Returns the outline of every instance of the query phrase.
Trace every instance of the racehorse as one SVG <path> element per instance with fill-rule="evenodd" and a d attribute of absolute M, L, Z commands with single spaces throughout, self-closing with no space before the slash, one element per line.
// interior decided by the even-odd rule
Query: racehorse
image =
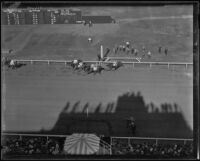
<path fill-rule="evenodd" d="M 4 65 L 8 66 L 8 68 L 16 69 L 17 68 L 21 68 L 19 67 L 26 65 L 26 64 L 16 62 L 18 61 L 10 60 L 6 59 L 4 62 Z"/>
<path fill-rule="evenodd" d="M 88 71 L 88 74 L 95 73 L 93 74 L 100 73 L 105 69 L 100 65 L 98 64 L 99 65 L 92 64 L 91 65 Z"/>
<path fill-rule="evenodd" d="M 110 68 L 111 71 L 112 69 L 116 70 L 120 67 L 124 65 L 123 64 L 121 61 L 114 61 L 114 62 L 110 64 L 110 63 L 106 65 Z"/>
<path fill-rule="evenodd" d="M 70 65 L 74 70 L 78 69 L 78 66 L 81 61 L 82 63 L 82 60 L 78 59 L 74 59 L 70 64 Z"/>

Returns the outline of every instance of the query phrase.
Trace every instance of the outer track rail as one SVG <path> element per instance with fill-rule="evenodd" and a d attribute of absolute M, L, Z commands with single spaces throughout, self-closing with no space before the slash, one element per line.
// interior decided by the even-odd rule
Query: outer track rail
<path fill-rule="evenodd" d="M 123 64 L 132 65 L 133 65 L 133 68 L 135 64 L 141 64 L 150 65 L 148 66 L 152 67 L 152 65 L 167 65 L 169 67 L 171 65 L 184 65 L 187 69 L 188 65 L 193 65 L 193 63 L 189 62 L 132 62 L 122 61 Z M 30 62 L 32 64 L 35 62 L 41 62 L 50 64 L 51 63 L 64 63 L 65 65 L 73 61 L 71 60 L 32 60 L 18 59 L 14 59 L 15 61 L 20 62 Z M 86 63 L 93 63 L 108 64 L 114 62 L 112 61 L 83 61 Z"/>

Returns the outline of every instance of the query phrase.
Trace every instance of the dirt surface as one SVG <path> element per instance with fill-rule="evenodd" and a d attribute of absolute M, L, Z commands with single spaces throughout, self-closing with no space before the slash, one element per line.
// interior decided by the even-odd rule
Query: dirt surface
<path fill-rule="evenodd" d="M 177 103 L 180 108 L 178 109 L 182 112 L 187 123 L 191 129 L 193 124 L 192 120 L 193 116 L 193 97 L 192 74 L 191 69 L 180 68 L 168 69 L 165 67 L 160 68 L 154 67 L 151 69 L 138 67 L 134 69 L 130 67 L 122 68 L 117 71 L 104 72 L 100 75 L 86 75 L 82 73 L 75 73 L 70 69 L 60 66 L 35 65 L 31 66 L 29 65 L 16 70 L 9 70 L 5 72 L 6 78 L 5 76 L 6 87 L 4 112 L 5 130 L 12 131 L 26 131 L 46 129 L 52 129 L 56 122 L 60 114 L 68 101 L 71 105 L 66 112 L 68 113 L 72 112 L 75 103 L 79 102 L 79 106 L 72 113 L 78 113 L 82 112 L 85 104 L 89 102 L 89 115 L 94 112 L 99 103 L 103 104 L 98 112 L 106 114 L 106 105 L 109 103 L 114 103 L 114 107 L 110 113 L 115 113 L 116 109 L 117 98 L 121 95 L 127 92 L 140 92 L 144 99 L 146 105 L 152 102 L 158 107 L 159 107 L 161 103 Z M 128 115 L 133 115 L 127 111 L 126 111 Z M 124 117 L 120 113 L 118 117 Z M 142 115 L 138 117 L 141 119 Z"/>
<path fill-rule="evenodd" d="M 185 132 L 187 128 L 193 129 L 193 78 L 192 69 L 186 69 L 183 67 L 172 67 L 168 70 L 166 66 L 149 68 L 145 67 L 124 67 L 112 72 L 104 72 L 100 75 L 87 75 L 83 73 L 74 72 L 63 65 L 43 65 L 39 64 L 31 65 L 30 64 L 15 70 L 2 70 L 2 94 L 3 130 L 10 131 L 38 131 L 42 129 L 49 130 L 62 129 L 66 128 L 64 122 L 70 122 L 74 119 L 78 119 L 84 121 L 89 117 L 93 119 L 97 118 L 111 121 L 114 128 L 112 135 L 121 136 L 125 136 L 129 135 L 122 120 L 131 115 L 136 116 L 139 134 L 136 136 L 159 137 L 191 137 L 191 133 Z M 141 51 L 143 45 L 152 52 L 152 59 L 145 58 L 141 61 L 150 61 L 193 62 L 193 35 L 192 6 L 166 6 L 164 7 L 141 7 L 133 8 L 129 7 L 107 8 L 92 7 L 83 9 L 84 14 L 99 14 L 106 13 L 117 19 L 117 24 L 96 24 L 91 28 L 79 24 L 75 25 L 66 24 L 62 25 L 44 25 L 2 26 L 2 48 L 14 49 L 14 55 L 9 58 L 26 59 L 67 59 L 80 58 L 84 60 L 97 60 L 96 55 L 100 53 L 100 45 L 104 45 L 104 52 L 107 47 L 111 49 L 110 56 L 131 56 L 121 52 L 116 55 L 113 54 L 112 49 L 116 44 L 120 45 L 126 41 L 130 41 L 131 45 L 138 49 L 139 53 L 138 57 L 142 56 Z M 163 103 L 178 104 L 178 114 L 161 113 L 155 114 L 146 108 L 152 101 L 161 112 L 160 105 Z M 128 94 L 126 92 L 133 93 L 140 92 L 144 102 L 134 102 L 131 97 L 129 102 L 120 102 L 119 96 Z M 168 47 L 169 51 L 167 57 L 163 52 L 159 55 L 158 50 L 158 46 Z M 70 127 L 71 132 L 89 125 L 81 124 L 82 127 L 78 126 Z M 104 128 L 103 124 L 98 123 L 99 128 L 93 124 L 91 130 Z M 92 37 L 93 41 L 90 45 L 88 42 L 88 37 Z M 96 112 L 103 115 L 95 115 L 95 110 Z M 112 105 L 111 111 L 107 109 Z M 86 111 L 86 106 L 88 110 L 88 117 Z"/>
<path fill-rule="evenodd" d="M 81 58 L 87 60 L 95 60 L 97 59 L 96 55 L 100 53 L 100 46 L 103 45 L 105 53 L 107 47 L 111 49 L 110 56 L 114 56 L 113 49 L 116 45 L 124 44 L 126 40 L 129 41 L 131 45 L 139 50 L 138 58 L 142 56 L 142 46 L 144 45 L 147 51 L 151 51 L 152 55 L 151 59 L 144 58 L 143 61 L 177 61 L 192 62 L 193 52 L 193 31 L 192 6 L 178 6 L 176 7 L 147 7 L 141 8 L 119 7 L 116 11 L 116 8 L 105 8 L 100 7 L 87 9 L 89 13 L 93 11 L 97 12 L 99 15 L 99 12 L 106 14 L 115 15 L 117 23 L 105 24 L 95 24 L 90 28 L 81 24 L 45 25 L 39 25 L 35 26 L 31 25 L 13 26 L 2 26 L 2 46 L 5 48 L 9 48 L 14 49 L 15 54 L 14 58 L 34 59 L 64 59 Z M 163 49 L 167 47 L 169 51 L 167 57 L 162 50 L 162 54 L 158 54 L 158 48 L 160 45 Z M 116 56 L 134 56 L 121 52 Z M 88 43 L 89 36 L 93 39 L 92 44 Z"/>

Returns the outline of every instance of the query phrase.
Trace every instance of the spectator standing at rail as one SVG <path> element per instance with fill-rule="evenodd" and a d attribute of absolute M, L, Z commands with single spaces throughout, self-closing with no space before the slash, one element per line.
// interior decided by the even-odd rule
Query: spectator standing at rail
<path fill-rule="evenodd" d="M 126 51 L 126 53 L 129 54 L 130 52 L 130 50 L 127 46 Z"/>
<path fill-rule="evenodd" d="M 133 46 L 131 49 L 131 54 L 134 54 L 134 50 L 135 50 Z"/>
<path fill-rule="evenodd" d="M 168 48 L 164 48 L 166 49 L 164 51 L 166 56 L 168 53 Z"/>
<path fill-rule="evenodd" d="M 143 51 L 142 58 L 144 58 L 146 54 L 145 55 L 146 49 L 144 45 L 142 47 L 142 53 Z"/>
<path fill-rule="evenodd" d="M 125 52 L 126 48 L 126 46 L 124 44 L 122 47 L 124 52 Z"/>
<path fill-rule="evenodd" d="M 118 45 L 115 45 L 114 50 L 114 54 L 117 54 L 118 50 Z"/>
<path fill-rule="evenodd" d="M 138 50 L 136 49 L 134 49 L 134 53 L 136 57 L 138 54 Z"/>
<path fill-rule="evenodd" d="M 89 44 L 90 43 L 92 42 L 92 38 L 90 36 L 88 39 Z"/>
<path fill-rule="evenodd" d="M 105 55 L 107 55 L 110 51 L 110 50 L 107 46 Z"/>
<path fill-rule="evenodd" d="M 123 46 L 121 45 L 119 45 L 119 51 L 122 51 L 123 50 Z"/>
<path fill-rule="evenodd" d="M 149 50 L 147 54 L 149 59 L 150 57 L 151 59 L 151 52 Z"/>
<path fill-rule="evenodd" d="M 128 40 L 126 43 L 126 47 L 129 48 L 130 46 L 130 42 Z"/>
<path fill-rule="evenodd" d="M 92 27 L 92 23 L 93 22 L 89 21 L 89 27 Z"/>
<path fill-rule="evenodd" d="M 83 21 L 84 26 L 86 26 L 87 23 L 85 22 L 87 21 Z"/>
<path fill-rule="evenodd" d="M 161 45 L 160 47 L 159 45 L 158 52 L 161 53 L 162 49 Z"/>

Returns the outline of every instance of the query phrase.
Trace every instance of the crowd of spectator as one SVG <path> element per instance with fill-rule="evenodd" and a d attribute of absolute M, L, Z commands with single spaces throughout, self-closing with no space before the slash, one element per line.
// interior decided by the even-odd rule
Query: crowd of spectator
<path fill-rule="evenodd" d="M 62 152 L 62 148 L 60 145 L 59 138 L 53 137 L 47 139 L 47 137 L 36 137 L 24 136 L 22 137 L 6 137 L 3 142 L 2 149 L 3 154 L 15 154 L 20 155 L 20 154 L 24 155 L 41 154 L 45 154 L 56 155 L 61 153 Z"/>
<path fill-rule="evenodd" d="M 129 143 L 117 140 L 114 143 L 113 141 L 112 149 L 113 151 L 111 152 L 115 155 L 134 155 L 138 157 L 152 157 L 150 156 L 156 157 L 154 156 L 161 157 L 173 157 L 171 158 L 178 157 L 183 157 L 181 158 L 188 157 L 192 157 L 193 155 L 193 147 L 192 143 L 186 144 L 168 143 L 162 144 L 158 144 L 150 142 L 136 143 Z"/>
<path fill-rule="evenodd" d="M 187 142 L 186 144 L 182 143 L 166 143 L 144 142 L 146 141 L 140 142 L 129 142 L 129 143 L 123 139 L 122 140 L 118 139 L 113 139 L 112 144 L 112 154 L 115 155 L 131 155 L 137 157 L 155 157 L 155 156 L 167 158 L 172 157 L 172 158 L 177 157 L 183 158 L 188 157 L 192 157 L 193 155 L 193 146 L 192 142 Z M 2 154 L 13 155 L 11 154 L 18 155 L 30 155 L 39 154 L 56 155 L 60 155 L 64 154 L 63 151 L 64 142 L 65 138 L 52 137 L 46 138 L 48 137 L 38 136 L 33 137 L 31 136 L 26 136 L 20 137 L 16 136 L 18 137 L 7 137 L 3 139 L 2 150 Z M 110 139 L 108 138 L 106 142 L 110 144 Z"/>

